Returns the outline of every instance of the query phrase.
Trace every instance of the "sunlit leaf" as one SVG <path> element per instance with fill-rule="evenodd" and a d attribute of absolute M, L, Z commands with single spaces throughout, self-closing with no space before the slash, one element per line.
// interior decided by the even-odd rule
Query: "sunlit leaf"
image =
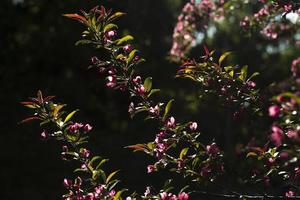
<path fill-rule="evenodd" d="M 165 111 L 163 117 L 163 121 L 165 121 L 168 116 L 169 113 L 171 108 L 174 101 L 174 99 L 171 99 L 167 104 L 165 108 Z"/>
<path fill-rule="evenodd" d="M 144 87 L 146 92 L 149 92 L 151 90 L 152 86 L 152 77 L 147 77 L 144 82 Z"/>

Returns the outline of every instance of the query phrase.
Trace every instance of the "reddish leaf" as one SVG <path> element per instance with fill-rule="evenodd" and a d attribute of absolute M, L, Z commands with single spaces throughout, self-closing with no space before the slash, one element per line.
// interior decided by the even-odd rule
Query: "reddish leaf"
<path fill-rule="evenodd" d="M 35 120 L 41 120 L 41 118 L 39 117 L 33 116 L 35 117 L 30 117 L 25 119 L 18 123 L 21 123 L 19 124 L 24 123 L 28 123 Z"/>
<path fill-rule="evenodd" d="M 20 102 L 20 104 L 25 105 L 32 105 L 36 103 L 32 102 Z"/>
<path fill-rule="evenodd" d="M 80 15 L 76 14 L 64 14 L 63 16 L 76 20 L 82 23 L 87 23 L 87 22 L 86 18 Z"/>
<path fill-rule="evenodd" d="M 125 147 L 131 149 L 136 150 L 146 150 L 147 148 L 148 147 L 144 144 L 138 144 L 134 145 L 127 146 Z"/>
<path fill-rule="evenodd" d="M 54 98 L 56 97 L 54 96 L 48 96 L 44 98 L 44 101 L 49 101 L 53 99 Z"/>
<path fill-rule="evenodd" d="M 204 43 L 203 47 L 205 52 L 205 57 L 208 58 L 209 58 L 210 53 L 208 48 Z"/>

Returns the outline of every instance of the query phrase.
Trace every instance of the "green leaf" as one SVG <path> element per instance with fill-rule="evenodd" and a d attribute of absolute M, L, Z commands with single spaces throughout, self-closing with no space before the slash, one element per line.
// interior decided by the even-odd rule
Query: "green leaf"
<path fill-rule="evenodd" d="M 99 163 L 96 168 L 97 170 L 100 169 L 101 166 L 105 163 L 109 161 L 109 159 L 102 159 Z"/>
<path fill-rule="evenodd" d="M 134 39 L 131 35 L 127 35 L 117 40 L 116 41 L 117 45 L 120 45 L 126 42 L 130 41 Z"/>
<path fill-rule="evenodd" d="M 106 32 L 112 29 L 118 29 L 118 26 L 116 24 L 111 23 L 107 24 L 104 28 L 104 32 Z"/>
<path fill-rule="evenodd" d="M 182 149 L 180 153 L 180 159 L 182 159 L 187 153 L 189 149 L 188 147 L 183 149 Z"/>
<path fill-rule="evenodd" d="M 223 68 L 225 69 L 224 70 L 227 72 L 232 71 L 233 70 L 233 66 L 227 66 Z"/>
<path fill-rule="evenodd" d="M 256 157 L 258 155 L 254 152 L 250 152 L 246 155 L 247 159 L 249 157 Z"/>
<path fill-rule="evenodd" d="M 92 43 L 92 41 L 90 40 L 80 40 L 76 42 L 75 45 L 76 46 L 88 44 Z"/>
<path fill-rule="evenodd" d="M 248 79 L 249 80 L 250 80 L 259 75 L 261 73 L 258 72 L 256 72 L 252 74 Z"/>
<path fill-rule="evenodd" d="M 121 12 L 117 12 L 115 13 L 108 18 L 108 21 L 112 21 L 120 17 L 125 15 L 126 13 Z"/>
<path fill-rule="evenodd" d="M 148 98 L 149 97 L 154 94 L 161 91 L 159 90 L 161 89 L 151 89 L 150 93 L 148 94 Z"/>
<path fill-rule="evenodd" d="M 117 192 L 113 199 L 114 200 L 121 200 L 121 196 L 123 192 L 127 191 L 127 189 L 122 189 L 122 190 Z"/>
<path fill-rule="evenodd" d="M 93 171 L 93 167 L 92 166 L 94 162 L 102 158 L 99 156 L 94 156 L 88 164 L 88 168 L 89 166 Z"/>
<path fill-rule="evenodd" d="M 151 90 L 152 86 L 152 77 L 147 77 L 144 82 L 145 91 L 148 92 Z"/>
<path fill-rule="evenodd" d="M 163 117 L 163 121 L 165 121 L 168 116 L 169 113 L 171 108 L 174 101 L 174 99 L 171 99 L 167 104 L 165 108 L 165 111 Z"/>
<path fill-rule="evenodd" d="M 242 67 L 239 77 L 239 79 L 243 81 L 243 83 L 246 79 L 248 71 L 248 66 L 246 65 Z"/>
<path fill-rule="evenodd" d="M 126 63 L 127 61 L 127 66 L 128 64 L 129 63 L 133 60 L 133 59 L 138 51 L 138 50 L 135 49 L 131 51 L 128 57 Z"/>
<path fill-rule="evenodd" d="M 107 178 L 105 182 L 107 184 L 112 178 L 115 174 L 119 172 L 119 170 L 112 172 Z"/>
<path fill-rule="evenodd" d="M 98 179 L 99 176 L 99 174 L 105 183 L 106 177 L 105 172 L 103 170 L 99 169 L 100 170 L 93 170 L 92 175 L 92 179 L 94 180 Z"/>
<path fill-rule="evenodd" d="M 77 110 L 75 110 L 68 114 L 65 119 L 64 122 L 65 123 L 69 121 L 78 110 L 79 112 L 78 108 Z"/>
<path fill-rule="evenodd" d="M 219 61 L 219 65 L 220 67 L 222 63 L 227 56 L 231 54 L 231 52 L 226 52 L 220 56 Z"/>

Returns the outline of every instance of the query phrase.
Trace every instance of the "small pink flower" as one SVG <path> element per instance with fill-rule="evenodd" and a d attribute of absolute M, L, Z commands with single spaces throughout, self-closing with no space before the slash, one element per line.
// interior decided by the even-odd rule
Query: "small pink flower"
<path fill-rule="evenodd" d="M 90 155 L 90 151 L 84 148 L 84 149 L 81 150 L 81 153 L 82 157 L 88 158 Z"/>
<path fill-rule="evenodd" d="M 285 197 L 290 198 L 294 197 L 295 196 L 295 192 L 294 192 L 290 190 L 291 191 L 289 191 L 285 193 Z"/>
<path fill-rule="evenodd" d="M 128 53 L 132 51 L 133 47 L 131 44 L 128 44 L 124 46 L 123 49 L 126 53 Z"/>
<path fill-rule="evenodd" d="M 280 113 L 280 107 L 276 105 L 271 105 L 273 106 L 270 106 L 268 110 L 269 112 L 269 116 L 272 117 L 278 117 Z"/>
<path fill-rule="evenodd" d="M 40 136 L 41 140 L 47 140 L 49 137 L 49 135 L 45 129 L 41 134 Z"/>
<path fill-rule="evenodd" d="M 145 93 L 145 89 L 143 85 L 142 85 L 135 90 L 141 95 L 143 95 Z"/>
<path fill-rule="evenodd" d="M 282 133 L 278 132 L 272 132 L 270 136 L 270 139 L 277 147 L 281 145 L 284 138 Z"/>
<path fill-rule="evenodd" d="M 183 192 L 182 192 L 178 194 L 178 200 L 188 200 L 189 199 L 189 195 L 187 193 Z"/>
<path fill-rule="evenodd" d="M 142 79 L 141 78 L 140 76 L 136 76 L 133 80 L 134 83 L 138 85 L 139 84 L 140 84 Z"/>
<path fill-rule="evenodd" d="M 163 143 L 159 143 L 157 144 L 158 150 L 157 148 L 158 152 L 162 152 L 161 153 L 165 151 L 167 147 L 167 145 Z"/>
<path fill-rule="evenodd" d="M 206 148 L 207 153 L 210 155 L 215 155 L 219 153 L 220 151 L 216 143 L 212 143 L 211 145 L 207 145 Z"/>
<path fill-rule="evenodd" d="M 167 200 L 168 194 L 165 192 L 163 192 L 159 194 L 161 200 Z"/>
<path fill-rule="evenodd" d="M 160 108 L 157 104 L 154 108 L 152 107 L 149 108 L 149 113 L 155 115 L 159 115 L 160 109 Z"/>
<path fill-rule="evenodd" d="M 193 131 L 197 130 L 198 124 L 196 122 L 192 122 L 194 123 L 191 123 L 189 127 L 191 131 Z"/>
<path fill-rule="evenodd" d="M 101 195 L 104 189 L 104 186 L 102 185 L 100 185 L 94 188 L 95 192 L 95 196 L 96 198 Z"/>
<path fill-rule="evenodd" d="M 93 127 L 89 124 L 86 124 L 83 129 L 84 129 L 85 132 L 90 132 L 91 131 Z"/>
<path fill-rule="evenodd" d="M 66 179 L 66 177 L 63 181 L 63 185 L 67 188 L 71 187 L 72 185 L 72 181 L 70 179 Z"/>
<path fill-rule="evenodd" d="M 116 193 L 116 191 L 115 190 L 111 190 L 109 193 L 110 198 L 111 197 L 114 197 Z"/>
<path fill-rule="evenodd" d="M 134 112 L 135 110 L 135 108 L 134 103 L 132 102 L 131 102 L 128 108 L 128 111 L 131 116 Z"/>
<path fill-rule="evenodd" d="M 94 200 L 95 198 L 94 194 L 92 193 L 88 193 L 86 196 L 85 200 Z"/>
<path fill-rule="evenodd" d="M 107 77 L 107 81 L 106 85 L 108 88 L 112 88 L 116 86 L 116 77 L 114 76 L 109 76 Z"/>
<path fill-rule="evenodd" d="M 117 32 L 115 30 L 111 30 L 106 32 L 105 33 L 106 38 L 110 40 L 116 36 Z"/>
<path fill-rule="evenodd" d="M 99 61 L 97 57 L 95 56 L 94 55 L 91 59 L 91 63 L 94 65 L 96 65 Z"/>
<path fill-rule="evenodd" d="M 155 166 L 153 165 L 148 165 L 147 168 L 147 173 L 153 173 L 151 172 L 155 171 Z"/>
<path fill-rule="evenodd" d="M 167 127 L 170 128 L 175 128 L 175 124 L 176 126 L 175 122 L 175 118 L 174 117 L 170 117 L 167 122 Z"/>
<path fill-rule="evenodd" d="M 203 167 L 202 168 L 200 172 L 200 175 L 203 177 L 209 177 L 210 174 L 212 170 L 211 169 L 208 165 L 206 165 Z"/>
<path fill-rule="evenodd" d="M 249 87 L 254 88 L 256 87 L 256 83 L 252 81 L 248 81 L 247 84 Z"/>
<path fill-rule="evenodd" d="M 288 138 L 292 139 L 296 141 L 300 141 L 300 139 L 297 131 L 293 130 L 288 130 L 286 134 Z"/>

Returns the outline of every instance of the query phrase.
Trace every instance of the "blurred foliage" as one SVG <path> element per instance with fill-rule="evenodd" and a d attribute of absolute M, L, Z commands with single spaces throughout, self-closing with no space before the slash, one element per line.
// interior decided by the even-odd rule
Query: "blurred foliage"
<path fill-rule="evenodd" d="M 17 103 L 29 96 L 33 96 L 38 89 L 42 89 L 46 95 L 55 95 L 64 102 L 68 102 L 69 109 L 80 107 L 81 111 L 78 115 L 79 119 L 84 119 L 94 125 L 96 131 L 91 138 L 92 152 L 99 152 L 103 155 L 111 158 L 112 168 L 118 168 L 123 169 L 122 175 L 126 174 L 125 184 L 140 192 L 148 184 L 156 183 L 163 178 L 159 175 L 146 176 L 147 156 L 132 153 L 122 147 L 130 144 L 142 142 L 154 138 L 156 133 L 154 128 L 137 119 L 130 121 L 127 113 L 128 103 L 128 98 L 118 92 L 107 91 L 104 86 L 104 81 L 91 72 L 87 70 L 88 59 L 96 53 L 84 47 L 75 47 L 74 44 L 80 36 L 81 27 L 63 18 L 61 14 L 76 12 L 79 8 L 88 9 L 100 3 L 117 11 L 127 12 L 127 16 L 120 20 L 120 30 L 135 36 L 136 44 L 147 62 L 140 69 L 140 73 L 152 76 L 155 84 L 164 91 L 165 98 L 170 97 L 175 98 L 174 108 L 177 115 L 187 120 L 196 120 L 200 122 L 201 131 L 223 142 L 224 148 L 231 152 L 239 149 L 232 144 L 247 142 L 241 140 L 238 134 L 247 135 L 250 139 L 253 129 L 266 130 L 269 126 L 268 120 L 260 119 L 263 123 L 251 124 L 251 120 L 247 117 L 237 122 L 229 123 L 231 116 L 225 108 L 216 105 L 217 101 L 213 99 L 205 99 L 199 102 L 197 97 L 201 94 L 195 94 L 197 85 L 187 80 L 174 79 L 178 66 L 173 63 L 169 63 L 165 58 L 171 46 L 173 27 L 176 22 L 176 18 L 185 2 L 178 0 L 157 1 L 145 0 L 130 0 L 122 1 L 112 0 L 72 1 L 2 0 L 0 4 L 1 46 L 0 74 L 1 88 L 0 109 L 2 114 L 0 118 L 1 136 L 0 143 L 1 149 L 0 154 L 2 163 L 0 175 L 3 185 L 0 194 L 3 199 L 58 199 L 62 189 L 60 185 L 68 168 L 59 159 L 57 152 L 60 145 L 39 143 L 38 139 L 39 133 L 35 133 L 36 125 L 26 129 L 22 126 L 17 124 L 23 117 L 24 109 Z M 228 50 L 234 51 L 233 61 L 242 65 L 249 65 L 249 72 L 259 71 L 261 75 L 258 80 L 258 86 L 263 88 L 275 81 L 283 80 L 290 75 L 289 68 L 291 60 L 300 54 L 300 47 L 292 46 L 282 55 L 278 44 L 265 40 L 258 36 L 244 37 L 237 25 L 231 24 L 223 24 L 208 42 L 208 46 L 216 50 L 219 54 Z M 201 46 L 193 49 L 192 56 L 197 57 L 204 54 Z M 231 159 L 232 165 L 240 165 L 240 159 Z M 258 43 L 262 44 L 268 48 L 262 48 Z M 264 131 L 255 133 L 256 136 Z M 184 104 L 188 106 L 179 106 Z"/>

